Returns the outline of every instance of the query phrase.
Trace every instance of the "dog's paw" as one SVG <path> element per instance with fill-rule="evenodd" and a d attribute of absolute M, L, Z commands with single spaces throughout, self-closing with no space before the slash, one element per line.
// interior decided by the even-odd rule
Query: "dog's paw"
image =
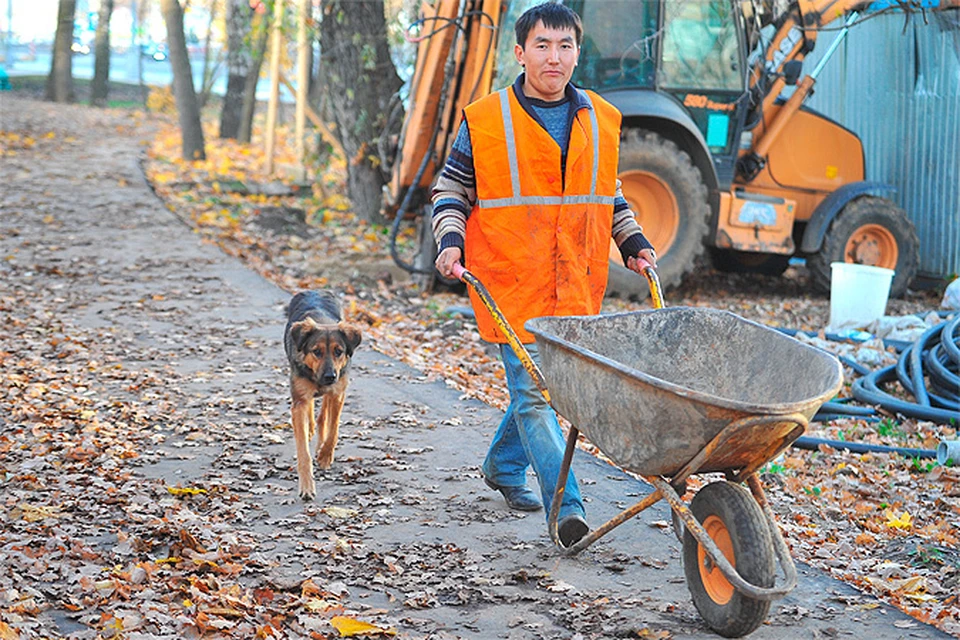
<path fill-rule="evenodd" d="M 316 465 L 322 470 L 327 470 L 332 466 L 334 459 L 334 448 L 323 446 L 317 451 L 316 458 Z"/>
<path fill-rule="evenodd" d="M 300 498 L 304 501 L 312 501 L 316 496 L 316 491 L 315 484 L 312 480 L 308 483 L 301 482 L 299 488 L 299 494 Z"/>

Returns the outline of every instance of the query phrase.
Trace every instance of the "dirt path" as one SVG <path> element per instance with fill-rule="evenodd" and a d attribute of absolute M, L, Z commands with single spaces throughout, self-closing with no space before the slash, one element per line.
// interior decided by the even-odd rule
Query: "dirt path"
<path fill-rule="evenodd" d="M 0 638 L 337 637 L 330 620 L 337 615 L 395 629 L 401 638 L 713 638 L 691 605 L 667 511 L 661 504 L 626 524 L 574 559 L 559 558 L 548 542 L 542 514 L 517 515 L 481 484 L 477 469 L 500 413 L 362 345 L 357 355 L 337 459 L 331 471 L 318 475 L 318 500 L 307 505 L 298 501 L 282 344 L 282 308 L 289 295 L 199 238 L 153 198 L 136 161 L 151 127 L 140 115 L 52 105 L 3 96 L 0 126 L 7 154 L 0 163 L 0 483 Z M 949 637 L 803 565 L 795 593 L 776 604 L 754 638 L 930 638 Z M 588 498 L 588 518 L 597 525 L 648 492 L 649 487 L 580 452 L 574 463 Z"/>

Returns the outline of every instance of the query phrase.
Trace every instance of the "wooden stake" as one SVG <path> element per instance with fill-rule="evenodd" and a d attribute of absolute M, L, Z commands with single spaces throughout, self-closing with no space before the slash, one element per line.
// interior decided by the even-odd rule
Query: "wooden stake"
<path fill-rule="evenodd" d="M 297 57 L 297 80 L 295 126 L 296 155 L 299 166 L 299 180 L 304 180 L 306 176 L 305 157 L 305 114 L 307 103 L 307 91 L 309 79 L 308 74 L 308 44 L 307 40 L 308 0 L 298 0 Z"/>
<path fill-rule="evenodd" d="M 345 152 L 339 141 L 334 134 L 329 128 L 321 119 L 317 113 L 311 108 L 309 104 L 305 104 L 305 116 L 314 124 L 320 132 L 322 136 L 341 157 L 346 158 Z M 280 75 L 280 81 L 287 89 L 291 93 L 297 93 L 294 87 L 281 72 Z"/>
<path fill-rule="evenodd" d="M 274 156 L 277 114 L 279 99 L 279 83 L 282 34 L 281 29 L 283 20 L 284 0 L 276 0 L 273 30 L 271 36 L 270 89 L 267 113 L 265 137 L 266 172 L 268 176 L 274 174 Z"/>

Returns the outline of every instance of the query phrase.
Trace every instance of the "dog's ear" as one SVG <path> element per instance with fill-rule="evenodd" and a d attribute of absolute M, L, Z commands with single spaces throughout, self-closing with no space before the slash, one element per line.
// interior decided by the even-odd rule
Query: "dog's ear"
<path fill-rule="evenodd" d="M 301 321 L 295 323 L 291 325 L 290 334 L 293 342 L 296 346 L 296 351 L 301 351 L 306 341 L 318 326 L 314 320 L 309 317 Z"/>
<path fill-rule="evenodd" d="M 360 343 L 362 338 L 360 329 L 355 325 L 339 322 L 338 327 L 344 338 L 347 349 L 348 355 L 352 356 L 354 351 Z"/>

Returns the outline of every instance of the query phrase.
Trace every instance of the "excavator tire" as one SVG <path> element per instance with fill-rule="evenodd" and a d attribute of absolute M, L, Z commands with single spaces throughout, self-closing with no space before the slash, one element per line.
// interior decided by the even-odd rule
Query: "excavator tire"
<path fill-rule="evenodd" d="M 710 211 L 707 201 L 707 190 L 700 172 L 693 164 L 689 155 L 672 142 L 653 132 L 627 128 L 622 135 L 619 160 L 619 172 L 623 193 L 657 253 L 659 279 L 665 290 L 679 285 L 684 276 L 693 271 L 698 259 L 704 253 L 704 238 L 707 234 Z M 616 248 L 612 247 L 607 296 L 641 299 L 649 295 L 647 280 L 626 268 Z"/>
<path fill-rule="evenodd" d="M 807 265 L 814 286 L 821 291 L 830 291 L 832 262 L 848 262 L 888 268 L 895 271 L 890 292 L 890 297 L 902 297 L 918 271 L 919 257 L 919 240 L 914 226 L 903 210 L 886 198 L 866 196 L 849 202 L 831 223 L 819 251 L 807 256 Z"/>

